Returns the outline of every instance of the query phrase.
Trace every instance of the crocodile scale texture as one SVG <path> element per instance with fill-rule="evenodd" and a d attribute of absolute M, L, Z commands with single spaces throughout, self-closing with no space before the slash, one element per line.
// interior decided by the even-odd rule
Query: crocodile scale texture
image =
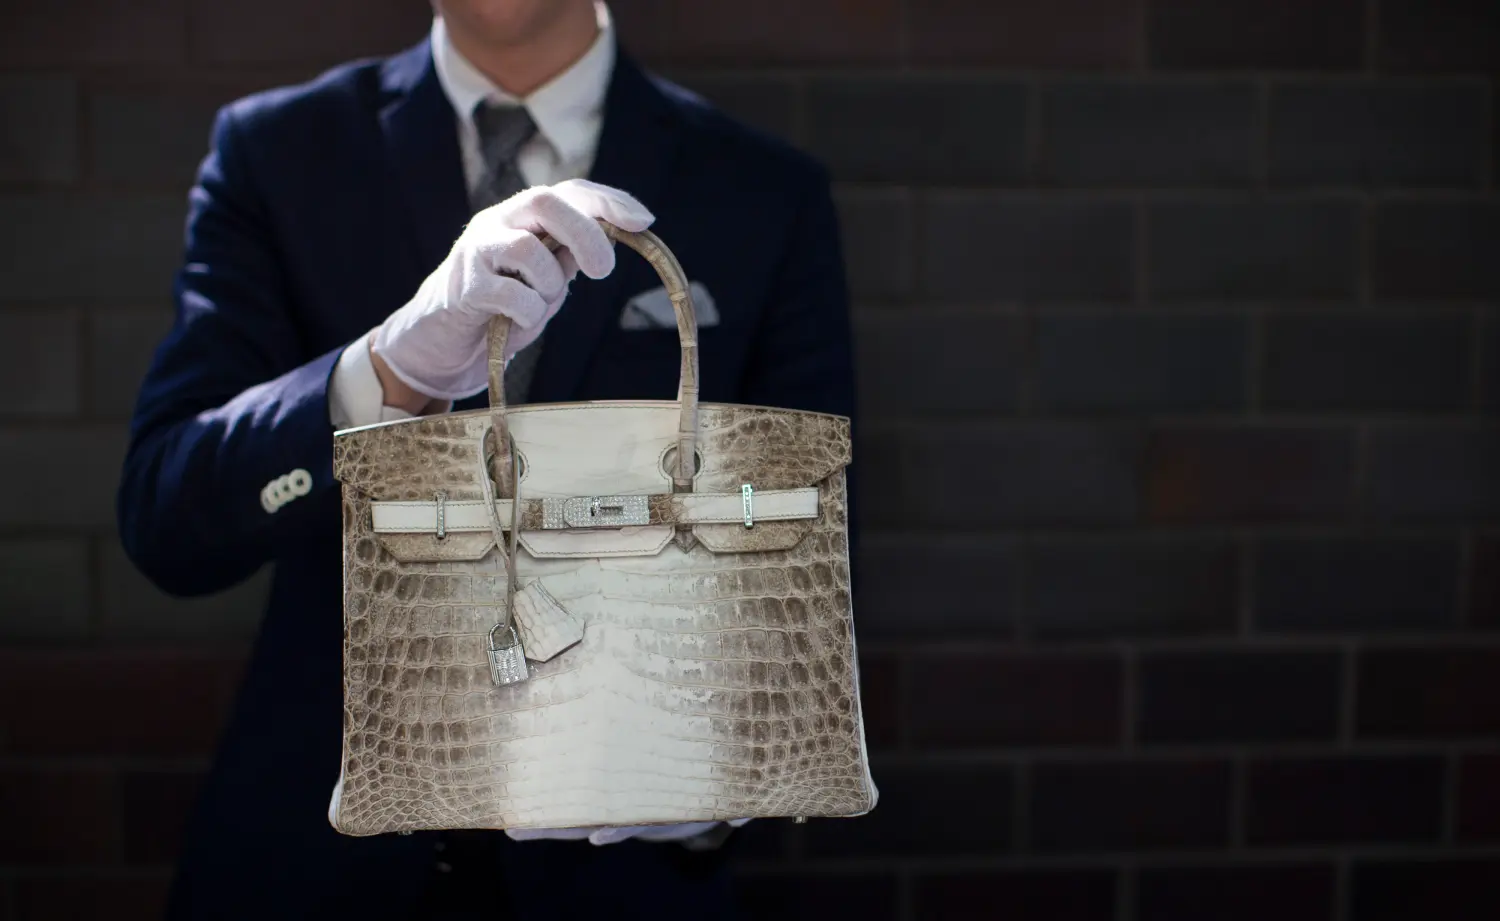
<path fill-rule="evenodd" d="M 345 614 L 343 770 L 332 822 L 352 836 L 427 829 L 529 828 L 693 822 L 747 817 L 859 815 L 876 804 L 863 731 L 850 596 L 844 467 L 850 462 L 849 422 L 839 417 L 756 407 L 701 403 L 697 412 L 695 492 L 732 493 L 748 482 L 758 490 L 818 487 L 820 514 L 810 521 L 696 525 L 697 541 L 642 540 L 638 531 L 534 532 L 521 528 L 517 584 L 535 585 L 582 625 L 583 638 L 546 661 L 530 661 L 528 681 L 496 687 L 487 671 L 486 636 L 504 617 L 506 564 L 491 535 L 374 534 L 371 523 L 372 501 L 430 501 L 439 490 L 451 501 L 483 499 L 489 411 L 441 415 L 340 432 L 335 441 L 335 474 L 343 485 Z M 672 493 L 681 413 L 677 402 L 626 402 L 516 406 L 505 416 L 521 462 L 520 491 L 525 499 Z"/>

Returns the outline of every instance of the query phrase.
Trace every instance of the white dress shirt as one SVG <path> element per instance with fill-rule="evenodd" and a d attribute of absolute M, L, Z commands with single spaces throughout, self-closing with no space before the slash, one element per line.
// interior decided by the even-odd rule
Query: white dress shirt
<path fill-rule="evenodd" d="M 483 101 L 526 107 L 538 131 L 518 152 L 518 168 L 527 185 L 547 185 L 587 175 L 595 158 L 602 124 L 604 101 L 617 54 L 611 17 L 604 3 L 596 3 L 598 34 L 590 48 L 570 67 L 523 99 L 501 90 L 455 48 L 441 17 L 434 18 L 429 39 L 437 78 L 455 114 L 464 178 L 471 195 L 486 174 L 477 130 L 471 116 L 477 105 Z M 411 417 L 407 412 L 383 404 L 383 391 L 370 359 L 366 335 L 349 346 L 341 356 L 329 381 L 330 417 L 336 430 Z"/>

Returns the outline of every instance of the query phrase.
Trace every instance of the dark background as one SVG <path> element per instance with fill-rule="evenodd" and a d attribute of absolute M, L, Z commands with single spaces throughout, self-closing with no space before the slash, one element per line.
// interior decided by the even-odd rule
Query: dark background
<path fill-rule="evenodd" d="M 857 431 L 866 524 L 857 604 L 869 731 L 882 804 L 865 820 L 754 824 L 744 835 L 744 891 L 779 917 L 1347 921 L 1500 918 L 1500 199 L 1496 199 L 1500 4 L 1490 0 L 614 0 L 625 42 L 649 64 L 826 159 L 838 177 L 862 363 L 863 414 Z M 0 33 L 0 861 L 0 919 L 155 916 L 189 806 L 258 617 L 265 580 L 216 599 L 164 599 L 129 568 L 115 540 L 112 503 L 127 416 L 150 350 L 167 326 L 186 195 L 216 105 L 254 89 L 302 79 L 351 56 L 390 52 L 420 40 L 430 18 L 423 0 L 3 0 Z"/>

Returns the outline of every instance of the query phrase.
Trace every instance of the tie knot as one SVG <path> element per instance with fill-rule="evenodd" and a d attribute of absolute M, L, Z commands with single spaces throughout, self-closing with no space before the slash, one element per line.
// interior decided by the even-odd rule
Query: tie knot
<path fill-rule="evenodd" d="M 493 169 L 513 161 L 521 147 L 536 133 L 536 125 L 524 106 L 500 105 L 486 101 L 478 104 L 472 116 L 486 163 Z"/>

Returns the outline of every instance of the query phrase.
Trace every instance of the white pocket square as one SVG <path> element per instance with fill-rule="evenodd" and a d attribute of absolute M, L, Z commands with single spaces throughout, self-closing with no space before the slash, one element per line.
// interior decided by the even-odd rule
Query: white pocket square
<path fill-rule="evenodd" d="M 661 329 L 676 328 L 675 313 L 666 289 L 659 286 L 636 295 L 627 302 L 620 316 L 620 328 L 628 330 Z M 714 299 L 705 286 L 693 280 L 689 286 L 699 329 L 719 324 L 719 316 Z"/>

